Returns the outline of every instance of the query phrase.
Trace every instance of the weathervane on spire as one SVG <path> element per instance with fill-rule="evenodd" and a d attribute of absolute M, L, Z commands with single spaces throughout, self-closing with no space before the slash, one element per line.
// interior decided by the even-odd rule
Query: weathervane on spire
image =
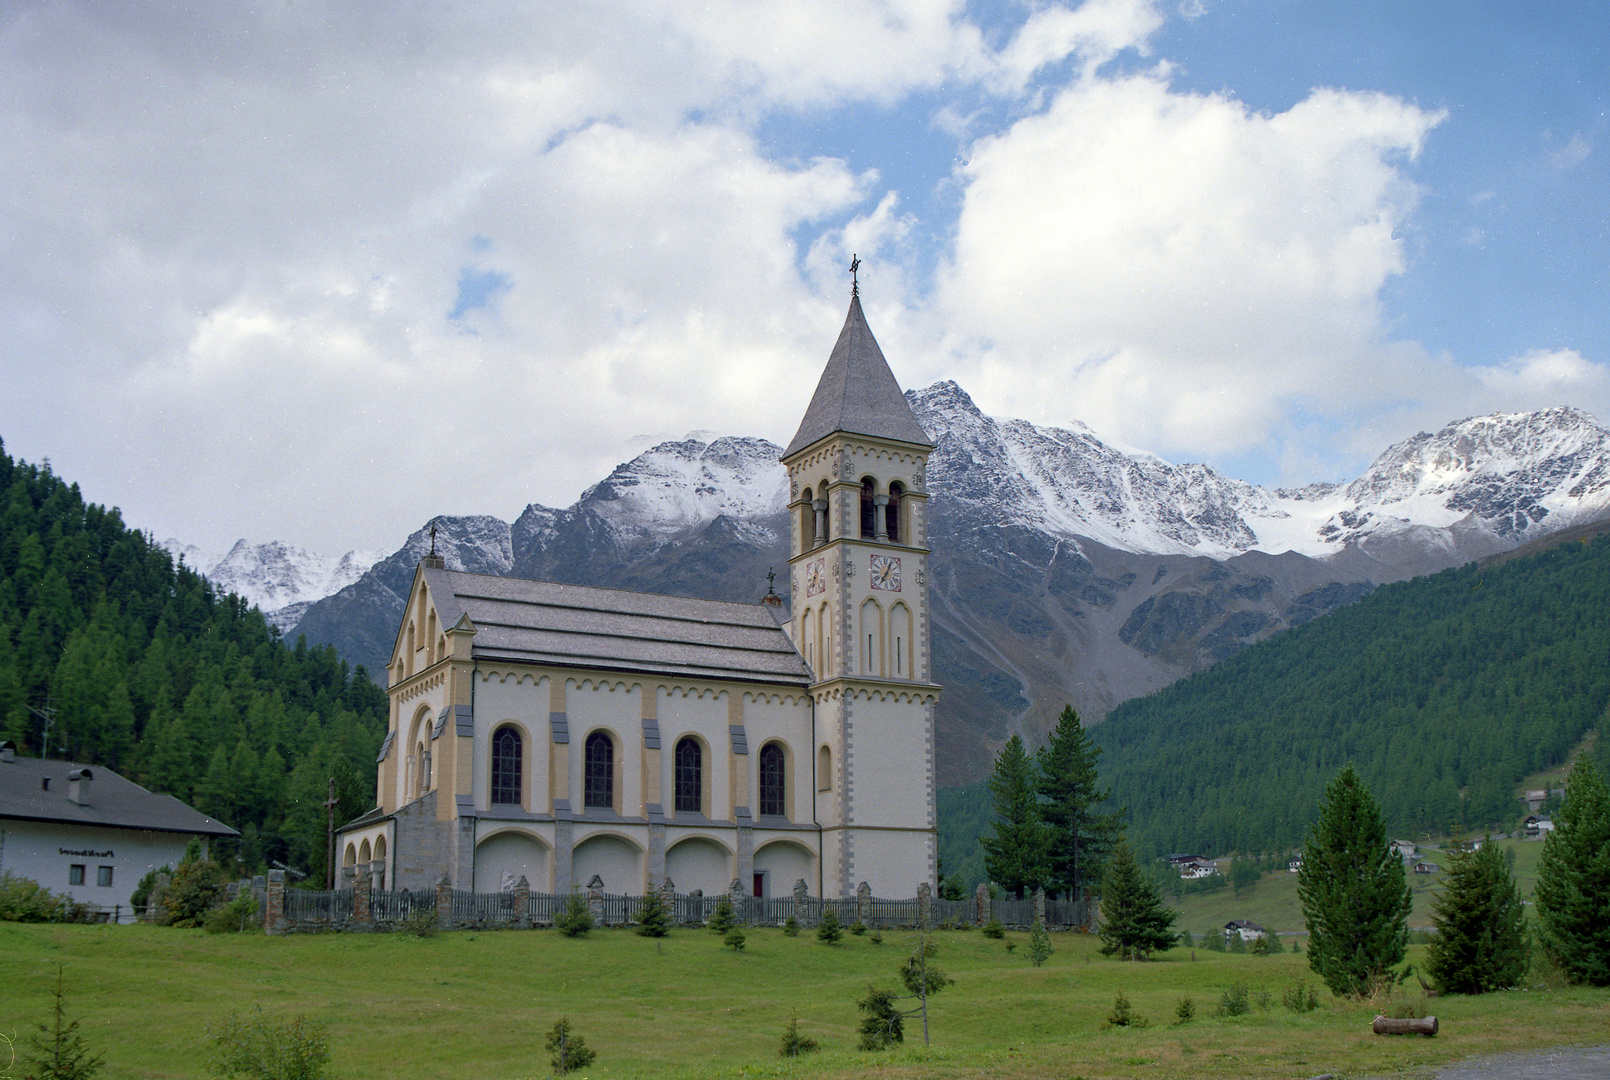
<path fill-rule="evenodd" d="M 859 295 L 858 280 L 858 270 L 861 263 L 857 255 L 852 254 L 852 261 L 850 265 L 850 271 L 852 275 L 852 297 L 856 297 Z"/>

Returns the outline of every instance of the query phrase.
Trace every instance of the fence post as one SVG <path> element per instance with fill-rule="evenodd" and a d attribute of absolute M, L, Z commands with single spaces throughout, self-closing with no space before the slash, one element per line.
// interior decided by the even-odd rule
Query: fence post
<path fill-rule="evenodd" d="M 856 921 L 862 925 L 870 927 L 872 923 L 872 894 L 869 884 L 864 881 L 858 885 L 856 893 Z"/>
<path fill-rule="evenodd" d="M 734 878 L 729 886 L 728 895 L 733 908 L 735 921 L 740 924 L 747 924 L 749 920 L 749 909 L 746 900 L 746 895 L 741 878 Z"/>
<path fill-rule="evenodd" d="M 253 896 L 256 903 L 256 911 L 258 918 L 266 923 L 266 878 L 260 874 L 251 878 L 251 887 Z"/>
<path fill-rule="evenodd" d="M 512 890 L 514 907 L 513 918 L 514 924 L 518 929 L 529 929 L 531 924 L 529 909 L 530 887 L 526 876 L 522 874 Z"/>
<path fill-rule="evenodd" d="M 366 866 L 361 873 L 356 874 L 353 886 L 353 922 L 361 928 L 372 926 L 371 907 L 372 876 Z"/>
<path fill-rule="evenodd" d="M 1035 923 L 1044 924 L 1046 919 L 1046 895 L 1043 888 L 1037 888 L 1033 895 L 1033 918 Z"/>
<path fill-rule="evenodd" d="M 794 903 L 794 914 L 798 923 L 803 926 L 809 925 L 809 889 L 805 880 L 802 878 L 797 880 L 792 890 Z"/>
<path fill-rule="evenodd" d="M 453 928 L 452 891 L 450 878 L 445 872 L 436 885 L 436 907 L 438 927 L 445 930 Z"/>
<path fill-rule="evenodd" d="M 285 907 L 285 871 L 278 869 L 271 869 L 267 875 L 266 898 L 266 908 L 264 921 L 265 933 L 273 935 L 283 934 L 286 930 Z"/>
<path fill-rule="evenodd" d="M 923 929 L 931 929 L 933 925 L 932 890 L 929 882 L 925 881 L 919 885 L 917 897 L 919 926 Z"/>
<path fill-rule="evenodd" d="M 589 885 L 588 892 L 588 907 L 595 926 L 604 926 L 603 891 L 599 888 L 595 888 Z M 596 874 L 594 880 L 598 880 Z"/>
<path fill-rule="evenodd" d="M 975 914 L 977 925 L 985 925 L 991 921 L 992 914 L 991 907 L 991 900 L 988 888 L 986 883 L 980 883 L 975 892 Z"/>

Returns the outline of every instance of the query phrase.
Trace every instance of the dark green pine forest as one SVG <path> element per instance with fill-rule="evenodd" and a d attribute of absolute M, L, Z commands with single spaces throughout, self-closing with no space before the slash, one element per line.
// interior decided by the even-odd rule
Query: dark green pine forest
<path fill-rule="evenodd" d="M 1272 852 L 1299 846 L 1314 818 L 1324 785 L 1346 764 L 1352 763 L 1375 794 L 1390 830 L 1398 836 L 1509 831 L 1524 813 L 1515 785 L 1532 772 L 1557 765 L 1603 720 L 1610 700 L 1610 537 L 1485 566 L 1475 564 L 1378 589 L 1366 599 L 1261 643 L 1150 696 L 1123 703 L 1094 732 L 1114 804 L 1129 807 L 1130 836 L 1144 851 Z"/>
<path fill-rule="evenodd" d="M 1152 695 L 1123 703 L 1091 732 L 1100 747 L 1100 782 L 1113 790 L 1108 805 L 1127 809 L 1127 835 L 1142 858 L 1180 850 L 1210 855 L 1290 851 L 1302 845 L 1325 786 L 1345 764 L 1353 763 L 1380 803 L 1389 831 L 1403 837 L 1510 831 L 1526 811 L 1516 797 L 1516 784 L 1535 771 L 1559 765 L 1590 730 L 1603 729 L 1610 698 L 1610 536 L 1482 566 L 1477 564 L 1377 589 L 1368 598 L 1267 640 Z M 982 782 L 939 792 L 940 848 L 945 867 L 970 883 L 983 878 L 976 838 L 992 820 L 988 793 Z M 1601 767 L 1610 766 L 1610 737 L 1593 740 Z"/>
<path fill-rule="evenodd" d="M 218 596 L 208 581 L 122 522 L 118 511 L 85 502 L 79 490 L 44 467 L 13 460 L 0 443 L 0 726 L 23 754 L 41 756 L 45 726 L 35 709 L 52 711 L 48 756 L 105 766 L 155 791 L 169 793 L 243 832 L 237 849 L 221 852 L 242 873 L 279 859 L 322 882 L 325 857 L 325 800 L 329 778 L 337 779 L 339 824 L 373 805 L 374 758 L 385 729 L 386 697 L 361 668 L 352 672 L 331 647 L 286 646 L 258 612 L 233 595 Z"/>

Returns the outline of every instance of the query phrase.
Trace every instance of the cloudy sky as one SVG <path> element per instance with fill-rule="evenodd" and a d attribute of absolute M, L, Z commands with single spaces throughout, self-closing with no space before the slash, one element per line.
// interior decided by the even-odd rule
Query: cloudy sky
<path fill-rule="evenodd" d="M 1349 478 L 1391 440 L 1471 414 L 1572 404 L 1610 422 L 1610 120 L 1610 20 L 1599 3 L 1462 0 L 1086 0 L 1081 4 L 916 0 L 335 4 L 8 3 L 0 7 L 0 431 L 10 454 L 44 460 L 138 527 L 216 549 L 241 536 L 321 549 L 390 548 L 432 513 L 516 514 L 530 500 L 561 506 L 650 441 L 700 429 L 788 441 L 844 316 L 849 255 L 859 252 L 868 318 L 905 386 L 956 378 L 988 412 L 1054 424 L 1081 420 L 1111 439 L 1269 484 Z"/>

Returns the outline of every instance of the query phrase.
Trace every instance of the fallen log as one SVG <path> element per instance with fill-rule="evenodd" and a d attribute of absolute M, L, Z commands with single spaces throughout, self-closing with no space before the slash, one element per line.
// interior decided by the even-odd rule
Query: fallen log
<path fill-rule="evenodd" d="M 1372 1029 L 1375 1034 L 1418 1034 L 1430 1037 L 1438 1033 L 1438 1019 L 1434 1016 L 1419 1018 L 1391 1018 L 1379 1015 L 1374 1018 Z"/>

